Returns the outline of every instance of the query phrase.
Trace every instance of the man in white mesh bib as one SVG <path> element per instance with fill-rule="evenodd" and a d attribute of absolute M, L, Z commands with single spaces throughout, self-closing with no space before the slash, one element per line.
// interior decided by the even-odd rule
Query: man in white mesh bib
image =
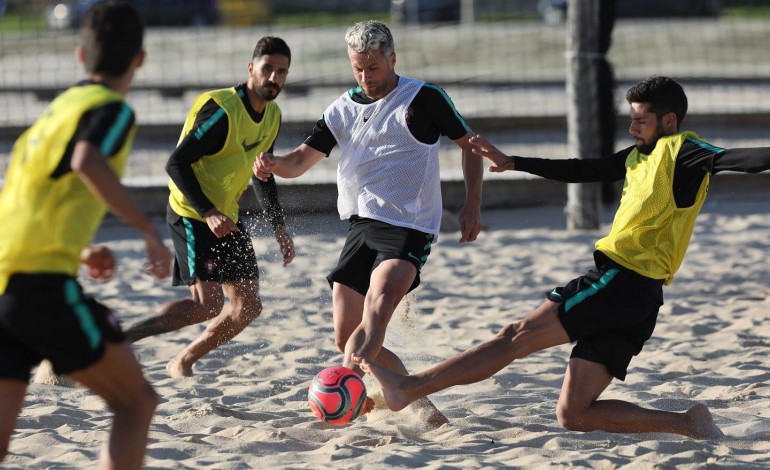
<path fill-rule="evenodd" d="M 343 365 L 364 374 L 351 359 L 352 354 L 373 358 L 390 368 L 406 373 L 406 368 L 397 356 L 383 346 L 387 324 L 402 298 L 419 284 L 421 270 L 439 231 L 442 209 L 439 168 L 439 139 L 444 134 L 462 148 L 462 163 L 466 186 L 466 201 L 459 214 L 461 242 L 474 242 L 481 228 L 480 210 L 483 168 L 481 159 L 471 153 L 470 137 L 474 135 L 444 91 L 435 85 L 397 75 L 395 71 L 396 57 L 391 33 L 385 24 L 375 21 L 359 22 L 349 28 L 345 38 L 354 76 L 359 86 L 344 93 L 326 109 L 310 137 L 293 151 L 281 156 L 262 153 L 253 165 L 256 177 L 263 181 L 273 174 L 286 178 L 299 177 L 329 154 L 338 143 L 341 151 L 337 174 L 339 215 L 350 222 L 350 228 L 337 265 L 327 277 L 333 291 L 333 311 L 336 343 L 345 356 Z M 427 421 L 436 427 L 448 421 L 427 399 L 420 404 L 431 411 Z"/>

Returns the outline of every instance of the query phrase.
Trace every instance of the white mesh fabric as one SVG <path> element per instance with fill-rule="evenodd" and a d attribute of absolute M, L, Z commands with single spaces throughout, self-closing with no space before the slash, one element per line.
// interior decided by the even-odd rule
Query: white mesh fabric
<path fill-rule="evenodd" d="M 357 215 L 438 235 L 442 210 L 439 165 L 439 144 L 424 144 L 415 139 L 408 129 L 406 119 L 408 107 L 425 82 L 400 76 L 398 86 L 385 97 L 371 104 L 361 104 L 354 102 L 346 92 L 325 111 L 324 120 L 340 146 L 341 152 L 337 175 L 338 189 L 338 210 L 342 220 Z"/>

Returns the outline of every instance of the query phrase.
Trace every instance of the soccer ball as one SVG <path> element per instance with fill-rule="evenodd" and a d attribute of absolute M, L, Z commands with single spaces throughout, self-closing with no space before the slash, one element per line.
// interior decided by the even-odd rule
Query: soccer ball
<path fill-rule="evenodd" d="M 365 385 L 357 373 L 348 368 L 340 366 L 325 368 L 315 376 L 309 388 L 308 395 L 308 403 L 315 416 L 320 420 L 335 426 L 347 425 L 358 416 L 362 409 L 367 397 Z"/>

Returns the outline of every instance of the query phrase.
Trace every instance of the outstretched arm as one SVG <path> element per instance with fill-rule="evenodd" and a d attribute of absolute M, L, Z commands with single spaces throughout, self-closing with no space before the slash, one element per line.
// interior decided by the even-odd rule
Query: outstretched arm
<path fill-rule="evenodd" d="M 495 146 L 485 138 L 480 135 L 475 135 L 470 138 L 469 142 L 472 147 L 472 152 L 476 155 L 486 158 L 491 161 L 492 165 L 488 168 L 490 172 L 496 172 L 511 171 L 515 170 L 514 157 L 512 156 L 507 156 Z"/>
<path fill-rule="evenodd" d="M 302 144 L 294 150 L 282 156 L 273 155 L 269 153 L 261 153 L 257 158 L 253 166 L 254 175 L 261 181 L 267 181 L 271 173 L 284 178 L 294 178 L 300 176 L 326 156 L 326 154 L 315 149 L 306 144 Z"/>
<path fill-rule="evenodd" d="M 633 150 L 633 146 L 604 157 L 580 159 L 576 158 L 566 159 L 554 159 L 507 156 L 482 136 L 476 135 L 470 139 L 470 143 L 474 146 L 473 153 L 488 159 L 493 163 L 489 168 L 490 172 L 517 171 L 522 171 L 553 180 L 570 183 L 576 183 L 606 181 L 618 181 L 625 178 L 625 161 L 629 154 Z"/>
<path fill-rule="evenodd" d="M 716 155 L 712 172 L 717 173 L 721 171 L 733 171 L 749 173 L 758 173 L 764 171 L 770 170 L 770 147 L 760 147 L 758 148 L 741 148 L 727 149 Z"/>

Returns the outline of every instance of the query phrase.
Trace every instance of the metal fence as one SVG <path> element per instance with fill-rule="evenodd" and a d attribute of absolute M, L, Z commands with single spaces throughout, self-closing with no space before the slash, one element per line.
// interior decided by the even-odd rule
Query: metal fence
<path fill-rule="evenodd" d="M 397 55 L 397 72 L 442 85 L 462 114 L 478 130 L 494 132 L 508 145 L 541 151 L 540 144 L 551 154 L 565 152 L 561 135 L 566 111 L 565 75 L 566 25 L 545 23 L 532 11 L 520 8 L 512 15 L 512 3 L 499 1 L 499 15 L 495 15 L 494 1 L 481 2 L 474 21 L 451 23 L 392 23 Z M 133 174 L 156 175 L 162 168 L 153 152 L 164 153 L 172 149 L 191 101 L 200 90 L 234 85 L 247 79 L 246 67 L 256 40 L 266 34 L 284 37 L 292 49 L 293 59 L 286 88 L 277 101 L 283 109 L 285 131 L 277 147 L 294 147 L 327 105 L 354 83 L 344 44 L 345 25 L 268 24 L 237 27 L 220 25 L 209 27 L 148 27 L 146 38 L 148 61 L 138 74 L 128 98 L 136 110 L 140 127 L 137 151 L 147 153 L 145 167 L 134 167 Z M 690 116 L 718 130 L 742 132 L 746 140 L 761 140 L 770 112 L 770 55 L 767 44 L 770 37 L 770 16 L 753 15 L 736 17 L 722 13 L 715 17 L 618 18 L 609 55 L 619 84 L 616 91 L 619 115 L 626 113 L 622 95 L 629 84 L 653 74 L 670 75 L 682 81 L 690 98 Z M 0 174 L 2 178 L 13 140 L 40 114 L 51 98 L 83 76 L 73 57 L 77 36 L 73 30 L 0 28 Z M 363 13 L 360 20 L 375 14 Z"/>

